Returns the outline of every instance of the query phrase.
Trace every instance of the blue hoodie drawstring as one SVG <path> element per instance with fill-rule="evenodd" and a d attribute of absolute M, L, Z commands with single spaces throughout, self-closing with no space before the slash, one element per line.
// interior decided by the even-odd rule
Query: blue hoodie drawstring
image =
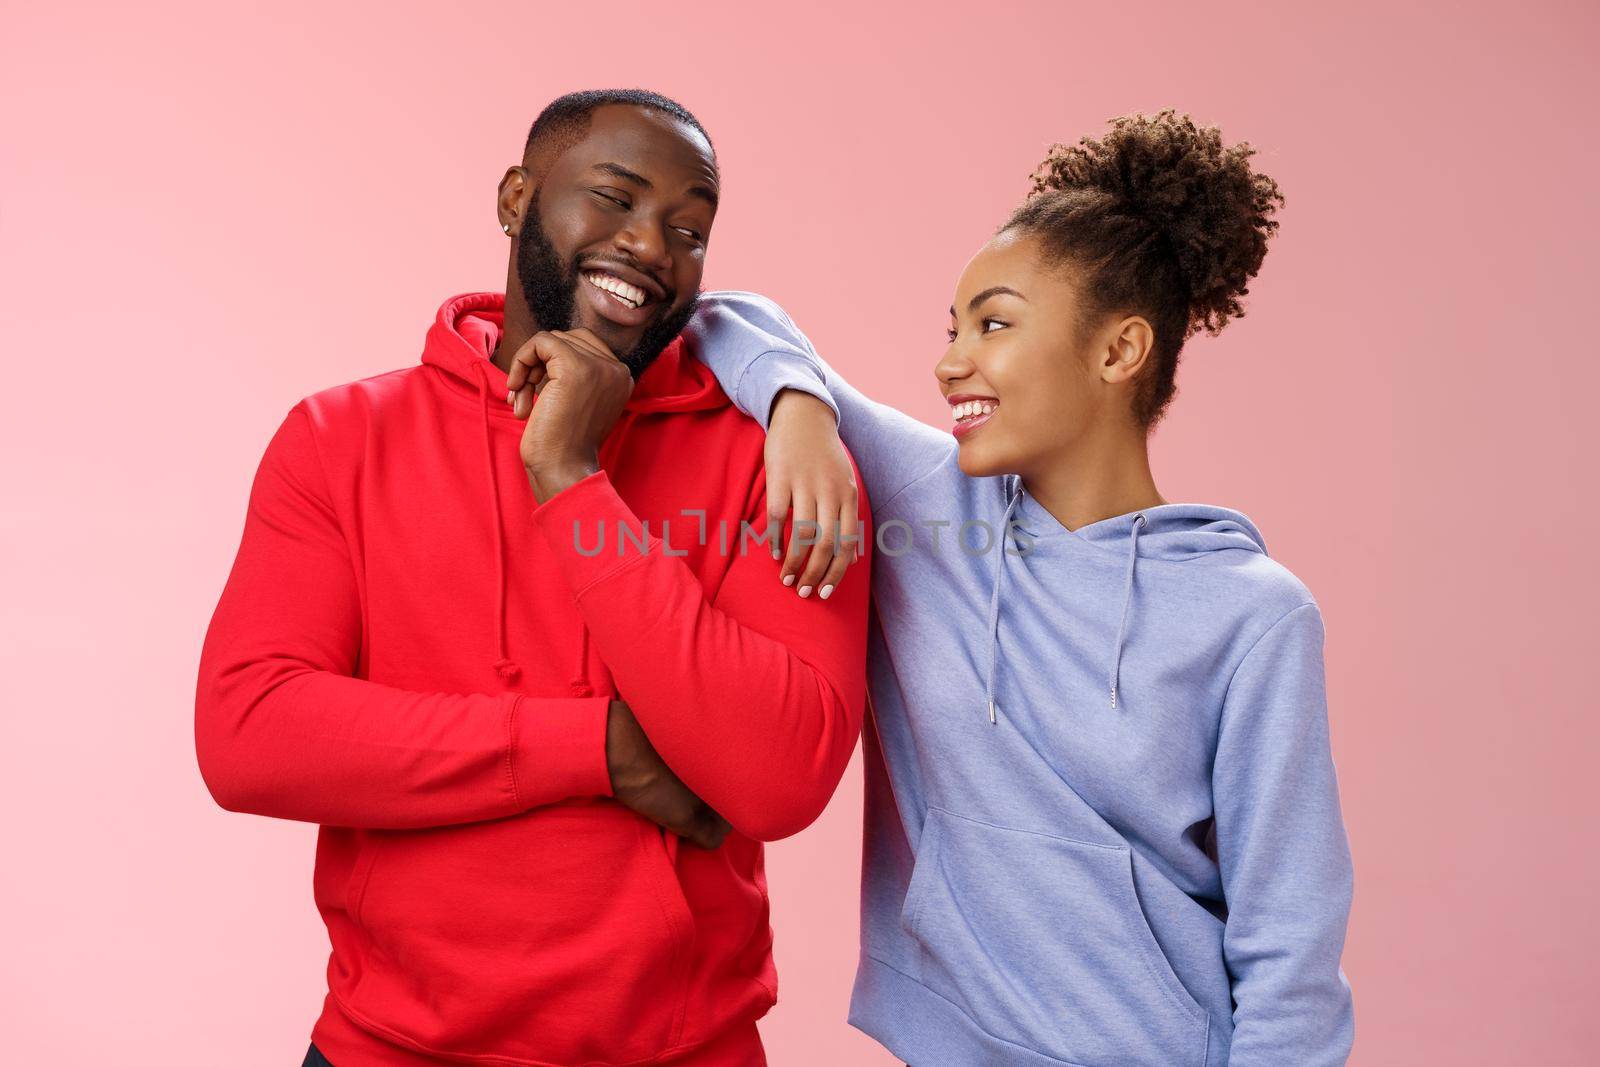
<path fill-rule="evenodd" d="M 1117 707 L 1120 663 L 1134 591 L 1135 568 L 1138 555 L 1137 548 L 1139 531 L 1148 521 L 1142 513 L 1134 517 L 1131 525 L 1129 539 L 1129 549 L 1122 614 L 1115 642 L 1109 678 L 1110 706 L 1114 711 Z"/>
<path fill-rule="evenodd" d="M 991 724 L 996 724 L 995 682 L 998 654 L 998 639 L 999 605 L 1007 543 L 1007 531 L 1022 496 L 1021 482 L 1019 478 L 1001 522 L 1001 529 L 996 540 L 998 550 L 995 568 L 989 615 L 989 661 L 986 692 L 988 717 Z"/>

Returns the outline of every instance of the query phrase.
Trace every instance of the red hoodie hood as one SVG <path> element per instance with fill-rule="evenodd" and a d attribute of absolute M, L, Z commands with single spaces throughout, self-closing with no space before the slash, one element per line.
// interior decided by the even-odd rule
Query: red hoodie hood
<path fill-rule="evenodd" d="M 426 338 L 421 362 L 439 369 L 454 385 L 463 385 L 476 394 L 485 388 L 494 397 L 503 398 L 506 392 L 505 374 L 489 360 L 503 332 L 505 296 L 498 292 L 470 292 L 451 297 L 440 308 Z M 709 410 L 726 407 L 730 402 L 706 367 L 687 354 L 682 336 L 673 340 L 638 379 L 625 411 L 637 413 Z M 504 403 L 494 410 L 506 417 L 514 417 Z"/>
<path fill-rule="evenodd" d="M 425 340 L 421 362 L 438 370 L 447 387 L 476 393 L 482 411 L 486 489 L 493 512 L 498 568 L 496 616 L 497 626 L 494 669 L 508 681 L 516 678 L 522 668 L 508 656 L 505 627 L 506 569 L 502 496 L 495 471 L 491 419 L 516 420 L 504 398 L 508 391 L 507 375 L 490 360 L 503 332 L 505 295 L 498 292 L 470 292 L 451 297 L 441 306 Z M 637 417 L 645 414 L 719 409 L 731 404 L 708 369 L 686 353 L 681 335 L 672 341 L 638 379 L 621 417 L 602 447 L 599 458 L 602 469 L 611 469 Z M 574 684 L 587 689 L 586 667 L 588 635 L 585 631 Z"/>

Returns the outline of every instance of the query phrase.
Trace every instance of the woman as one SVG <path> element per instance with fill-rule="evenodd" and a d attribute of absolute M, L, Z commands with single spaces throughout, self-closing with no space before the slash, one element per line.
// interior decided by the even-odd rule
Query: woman
<path fill-rule="evenodd" d="M 1281 197 L 1273 180 L 1251 170 L 1249 146 L 1223 147 L 1218 132 L 1169 113 L 1116 120 L 1105 137 L 1054 149 L 1034 176 L 1034 192 L 968 264 L 956 288 L 949 347 L 934 371 L 955 419 L 953 437 L 862 397 L 826 365 L 778 307 L 749 293 L 711 294 L 692 327 L 722 384 L 748 414 L 769 421 L 768 468 L 775 505 L 827 526 L 856 514 L 846 445 L 860 466 L 878 534 L 870 676 L 874 729 L 866 730 L 867 806 L 861 957 L 849 1019 L 916 1066 L 977 1063 L 1298 1067 L 1344 1063 L 1353 1038 L 1352 1002 L 1340 962 L 1353 882 L 1330 752 L 1318 607 L 1304 585 L 1267 555 L 1257 527 L 1236 510 L 1164 501 L 1151 474 L 1145 440 L 1170 401 L 1184 338 L 1243 314 L 1239 299 L 1261 265 Z M 829 596 L 849 553 L 791 548 L 784 580 Z"/>

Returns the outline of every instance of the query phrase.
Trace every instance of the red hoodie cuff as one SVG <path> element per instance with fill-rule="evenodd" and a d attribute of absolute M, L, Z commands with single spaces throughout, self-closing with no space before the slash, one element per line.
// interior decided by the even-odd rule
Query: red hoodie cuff
<path fill-rule="evenodd" d="M 532 516 L 559 560 L 575 594 L 580 595 L 591 585 L 617 571 L 640 562 L 654 549 L 657 538 L 645 535 L 644 525 L 617 493 L 606 472 L 602 470 L 589 475 L 536 506 Z"/>
<path fill-rule="evenodd" d="M 612 792 L 606 756 L 606 739 L 610 697 L 576 698 L 517 697 L 510 722 L 510 770 L 514 797 L 522 811 L 578 796 L 610 796 Z"/>

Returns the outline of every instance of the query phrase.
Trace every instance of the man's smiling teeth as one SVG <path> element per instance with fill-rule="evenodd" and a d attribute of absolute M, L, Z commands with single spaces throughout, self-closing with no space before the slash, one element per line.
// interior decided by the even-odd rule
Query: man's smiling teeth
<path fill-rule="evenodd" d="M 648 300 L 648 295 L 641 289 L 608 274 L 595 272 L 584 274 L 585 279 L 592 285 L 611 294 L 632 309 L 641 306 Z"/>
<path fill-rule="evenodd" d="M 990 414 L 996 409 L 996 403 L 985 401 L 968 401 L 952 406 L 952 417 L 959 422 L 967 419 Z"/>

